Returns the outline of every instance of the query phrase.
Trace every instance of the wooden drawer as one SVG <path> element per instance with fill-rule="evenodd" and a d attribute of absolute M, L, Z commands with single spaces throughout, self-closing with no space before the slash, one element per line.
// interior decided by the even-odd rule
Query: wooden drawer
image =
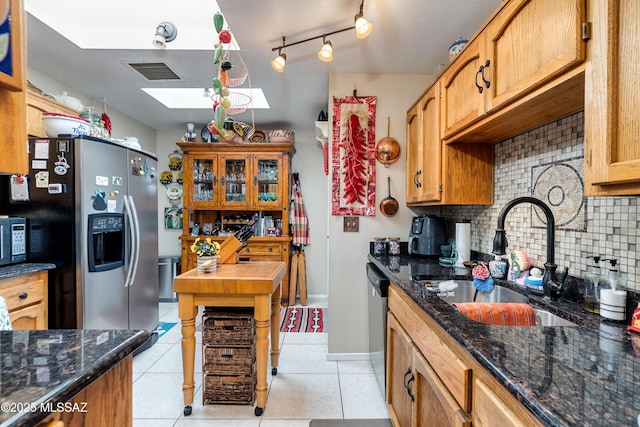
<path fill-rule="evenodd" d="M 281 256 L 282 246 L 280 243 L 274 242 L 251 242 L 248 246 L 243 249 L 239 254 L 241 256 L 251 255 L 260 256 Z"/>
<path fill-rule="evenodd" d="M 38 303 L 44 299 L 45 286 L 46 280 L 45 273 L 32 274 L 6 279 L 0 282 L 0 294 L 6 299 L 8 308 L 10 312 L 17 309 Z"/>
<path fill-rule="evenodd" d="M 471 412 L 472 368 L 455 352 L 451 348 L 452 344 L 444 338 L 445 333 L 420 307 L 402 292 L 391 287 L 389 291 L 389 308 L 395 315 L 404 327 L 416 346 L 437 372 L 441 381 L 445 384 L 460 406 L 467 412 Z"/>

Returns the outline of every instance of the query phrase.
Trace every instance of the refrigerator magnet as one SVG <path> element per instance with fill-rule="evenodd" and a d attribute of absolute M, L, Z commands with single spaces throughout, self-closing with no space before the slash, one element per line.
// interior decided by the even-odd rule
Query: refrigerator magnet
<path fill-rule="evenodd" d="M 35 180 L 36 188 L 48 188 L 49 180 L 49 172 L 47 171 L 40 171 L 35 174 Z"/>
<path fill-rule="evenodd" d="M 64 155 L 58 155 L 58 161 L 54 163 L 54 172 L 58 175 L 65 175 L 70 167 Z"/>
<path fill-rule="evenodd" d="M 36 140 L 35 142 L 34 157 L 36 159 L 48 159 L 49 157 L 49 140 Z"/>

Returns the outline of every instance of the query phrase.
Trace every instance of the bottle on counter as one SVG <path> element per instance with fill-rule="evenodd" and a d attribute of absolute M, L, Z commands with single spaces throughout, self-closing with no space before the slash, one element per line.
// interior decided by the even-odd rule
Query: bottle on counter
<path fill-rule="evenodd" d="M 600 283 L 600 315 L 611 320 L 619 320 L 624 321 L 626 317 L 626 299 L 627 293 L 621 278 L 617 266 L 617 259 L 608 259 L 603 261 L 609 261 L 609 265 L 607 275 L 601 278 Z"/>
<path fill-rule="evenodd" d="M 587 259 L 593 259 L 593 264 L 589 266 L 584 280 L 585 285 L 584 296 L 584 309 L 593 313 L 599 314 L 600 310 L 599 295 L 600 292 L 599 285 L 601 275 L 600 260 L 601 256 L 588 256 Z"/>

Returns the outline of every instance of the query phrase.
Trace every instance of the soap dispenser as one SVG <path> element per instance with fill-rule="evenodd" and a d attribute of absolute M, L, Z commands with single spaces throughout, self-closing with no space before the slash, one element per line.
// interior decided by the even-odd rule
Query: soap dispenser
<path fill-rule="evenodd" d="M 603 317 L 613 320 L 624 321 L 626 316 L 626 301 L 627 293 L 620 277 L 619 271 L 617 267 L 617 259 L 608 259 L 603 261 L 609 261 L 608 271 L 606 276 L 601 278 L 600 285 L 600 313 Z"/>
<path fill-rule="evenodd" d="M 588 256 L 587 259 L 593 259 L 593 264 L 589 266 L 585 275 L 584 284 L 585 282 L 584 299 L 584 308 L 589 312 L 600 314 L 599 292 L 600 293 L 599 285 L 601 274 L 600 262 L 601 256 L 597 255 L 598 256 Z"/>

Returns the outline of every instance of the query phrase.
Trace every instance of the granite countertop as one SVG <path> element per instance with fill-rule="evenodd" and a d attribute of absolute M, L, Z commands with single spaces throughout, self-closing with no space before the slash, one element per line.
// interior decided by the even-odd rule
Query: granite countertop
<path fill-rule="evenodd" d="M 436 260 L 405 256 L 393 257 L 368 255 L 369 259 L 388 277 L 397 284 L 430 316 L 545 425 L 554 426 L 588 425 L 592 426 L 637 425 L 640 413 L 640 382 L 636 376 L 640 369 L 640 336 L 626 331 L 626 324 L 606 320 L 585 311 L 577 304 L 562 300 L 547 304 L 541 298 L 530 296 L 530 303 L 566 317 L 579 325 L 575 327 L 510 327 L 486 325 L 466 318 L 445 302 L 427 291 L 422 283 L 412 280 L 417 276 L 423 279 L 470 279 L 469 271 L 464 268 L 441 267 Z"/>
<path fill-rule="evenodd" d="M 27 274 L 39 272 L 41 271 L 54 269 L 56 268 L 55 264 L 47 263 L 32 263 L 27 262 L 18 264 L 0 267 L 0 280 L 16 277 Z"/>
<path fill-rule="evenodd" d="M 108 330 L 25 330 L 0 332 L 0 425 L 14 427 L 35 425 L 39 421 L 45 418 L 48 414 L 40 411 L 41 406 L 55 405 L 59 402 L 65 402 L 82 390 L 148 340 L 150 334 L 146 331 Z"/>

